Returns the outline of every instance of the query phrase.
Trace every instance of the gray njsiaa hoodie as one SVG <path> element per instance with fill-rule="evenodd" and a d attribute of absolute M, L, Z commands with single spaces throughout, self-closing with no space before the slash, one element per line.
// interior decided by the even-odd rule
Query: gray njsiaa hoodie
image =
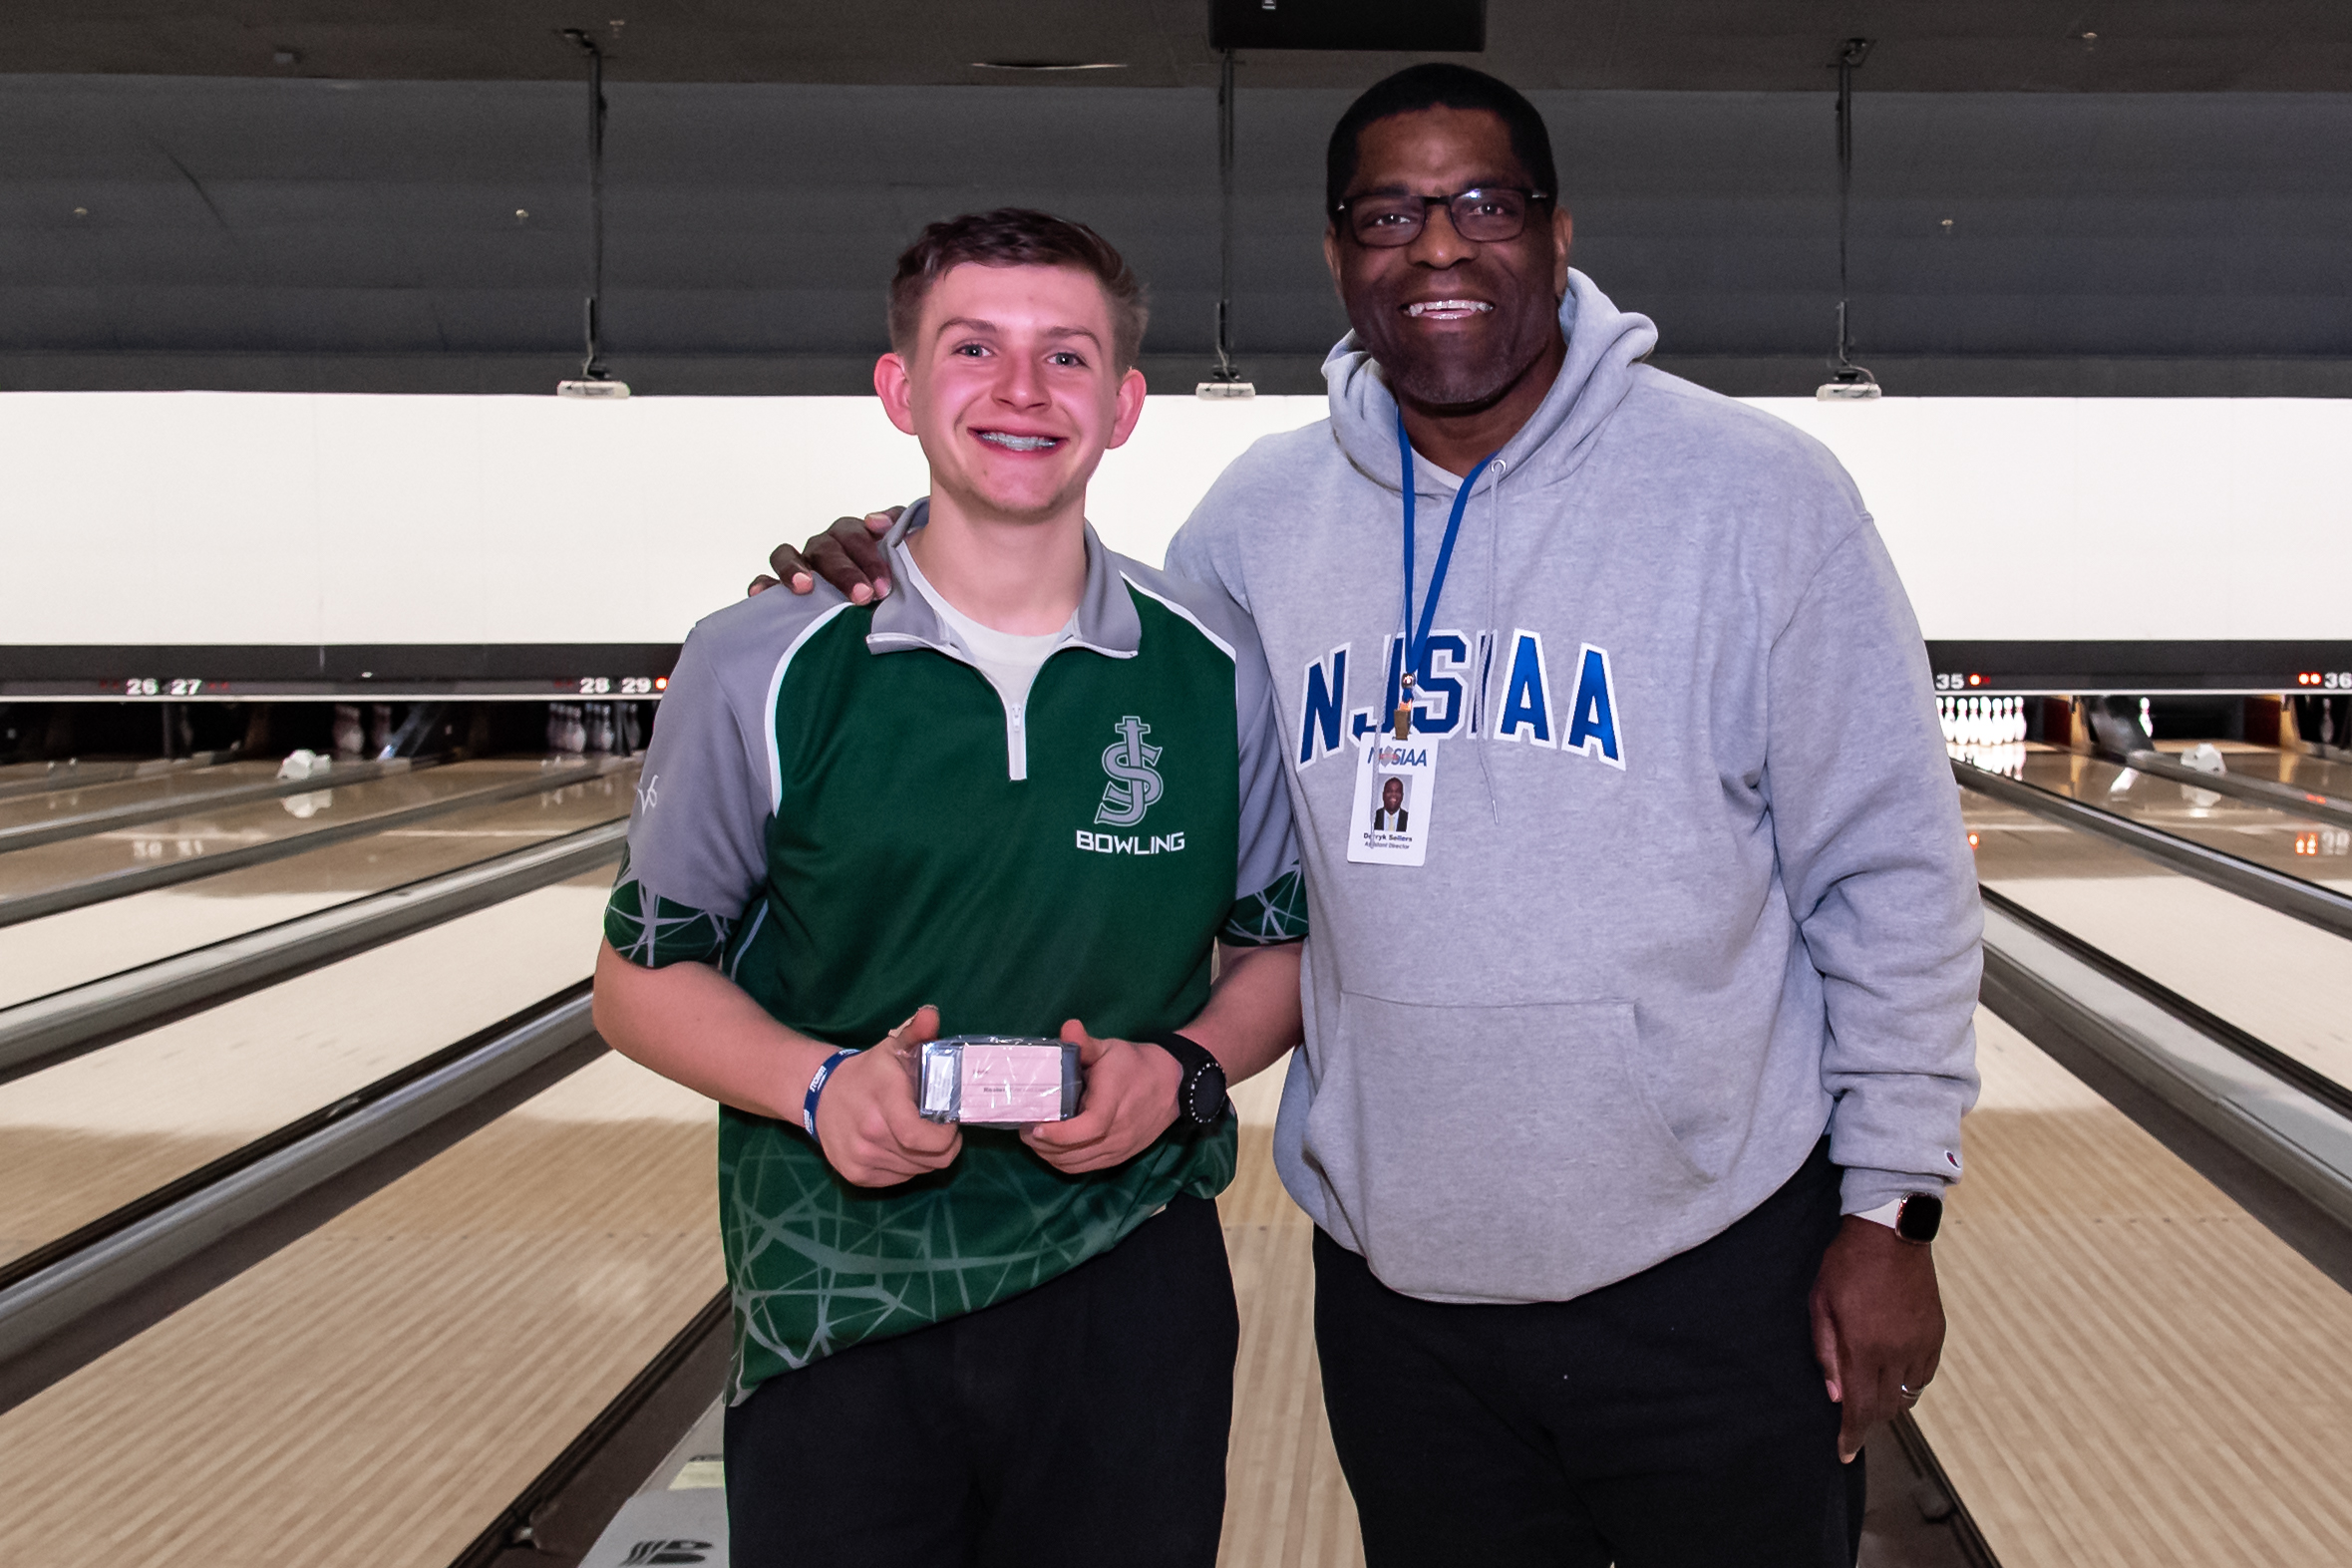
<path fill-rule="evenodd" d="M 1310 1216 L 1394 1289 L 1437 1301 L 1564 1300 L 1632 1274 L 1721 1232 L 1777 1190 L 1828 1129 L 1849 1213 L 1957 1178 L 1960 1116 L 1975 1097 L 1971 1019 L 1979 978 L 1980 907 L 1917 625 L 1868 514 L 1836 459 L 1789 425 L 1642 364 L 1657 335 L 1575 272 L 1561 314 L 1568 359 L 1546 401 L 1476 483 L 1439 610 L 1414 735 L 1439 738 L 1426 865 L 1351 864 L 1356 739 L 1394 708 L 1403 592 L 1396 408 L 1377 366 L 1351 335 L 1328 358 L 1329 420 L 1258 443 L 1222 474 L 1169 550 L 1172 570 L 1220 583 L 1256 618 L 1280 707 L 1310 899 L 1305 1047 L 1288 1080 L 1274 1144 L 1282 1179 Z M 1458 479 L 1417 458 L 1417 595 L 1428 581 Z"/>

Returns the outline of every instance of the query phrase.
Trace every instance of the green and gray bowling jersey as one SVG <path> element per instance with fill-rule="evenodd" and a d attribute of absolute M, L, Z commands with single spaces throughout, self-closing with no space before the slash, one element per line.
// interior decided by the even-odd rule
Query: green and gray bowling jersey
<path fill-rule="evenodd" d="M 1266 667 L 1249 621 L 1219 590 L 1173 578 L 1106 550 L 1089 529 L 1087 585 L 1073 635 L 1045 662 L 1025 702 L 1009 709 L 919 593 L 904 584 L 877 606 L 853 606 L 828 586 L 805 598 L 772 591 L 707 617 L 687 640 L 660 710 L 604 931 L 621 955 L 642 965 L 712 961 L 791 1028 L 837 1046 L 869 1047 L 926 1002 L 939 1006 L 943 1032 L 1053 1035 L 1073 1016 L 1100 1037 L 1181 1027 L 1206 1001 L 1213 943 L 1266 944 L 1304 936 L 1304 904 Z M 1235 1141 L 1230 1119 L 1204 1134 L 1179 1127 L 1116 1170 L 1064 1176 L 1003 1129 L 967 1128 L 962 1156 L 945 1172 L 882 1190 L 854 1187 L 838 1176 L 798 1125 L 722 1108 L 719 1195 L 737 1338 L 733 1396 L 826 1354 L 976 1310 L 1036 1286 L 1111 1248 L 1176 1193 L 1214 1196 L 1232 1177 Z"/>

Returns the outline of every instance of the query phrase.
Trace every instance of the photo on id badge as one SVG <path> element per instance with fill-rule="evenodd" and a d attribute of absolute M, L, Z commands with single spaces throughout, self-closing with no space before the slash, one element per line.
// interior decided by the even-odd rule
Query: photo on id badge
<path fill-rule="evenodd" d="M 1436 744 L 1429 737 L 1413 736 L 1403 742 L 1383 734 L 1363 739 L 1356 778 L 1348 856 L 1350 862 L 1420 866 L 1425 862 L 1433 794 Z"/>

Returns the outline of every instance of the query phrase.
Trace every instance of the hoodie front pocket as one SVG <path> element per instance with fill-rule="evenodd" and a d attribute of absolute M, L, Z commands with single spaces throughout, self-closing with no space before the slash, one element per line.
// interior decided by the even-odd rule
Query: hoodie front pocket
<path fill-rule="evenodd" d="M 1305 1129 L 1305 1153 L 1313 1163 L 1355 1171 L 1354 1191 L 1336 1194 L 1375 1274 L 1394 1290 L 1439 1298 L 1501 1300 L 1566 1299 L 1621 1275 L 1620 1261 L 1675 1228 L 1672 1216 L 1708 1183 L 1641 1087 L 1633 1006 L 1609 1001 L 1493 1006 L 1419 1005 L 1342 992 L 1337 1072 L 1318 1093 Z"/>

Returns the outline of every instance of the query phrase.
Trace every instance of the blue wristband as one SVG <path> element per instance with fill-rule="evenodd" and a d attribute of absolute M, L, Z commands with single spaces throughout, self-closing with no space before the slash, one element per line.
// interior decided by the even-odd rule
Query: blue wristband
<path fill-rule="evenodd" d="M 858 1049 L 846 1048 L 837 1052 L 827 1059 L 812 1078 L 804 1102 L 804 1129 L 814 1142 L 819 1142 L 817 1127 L 817 1112 L 822 1092 L 837 1068 L 846 1059 L 861 1053 Z"/>

